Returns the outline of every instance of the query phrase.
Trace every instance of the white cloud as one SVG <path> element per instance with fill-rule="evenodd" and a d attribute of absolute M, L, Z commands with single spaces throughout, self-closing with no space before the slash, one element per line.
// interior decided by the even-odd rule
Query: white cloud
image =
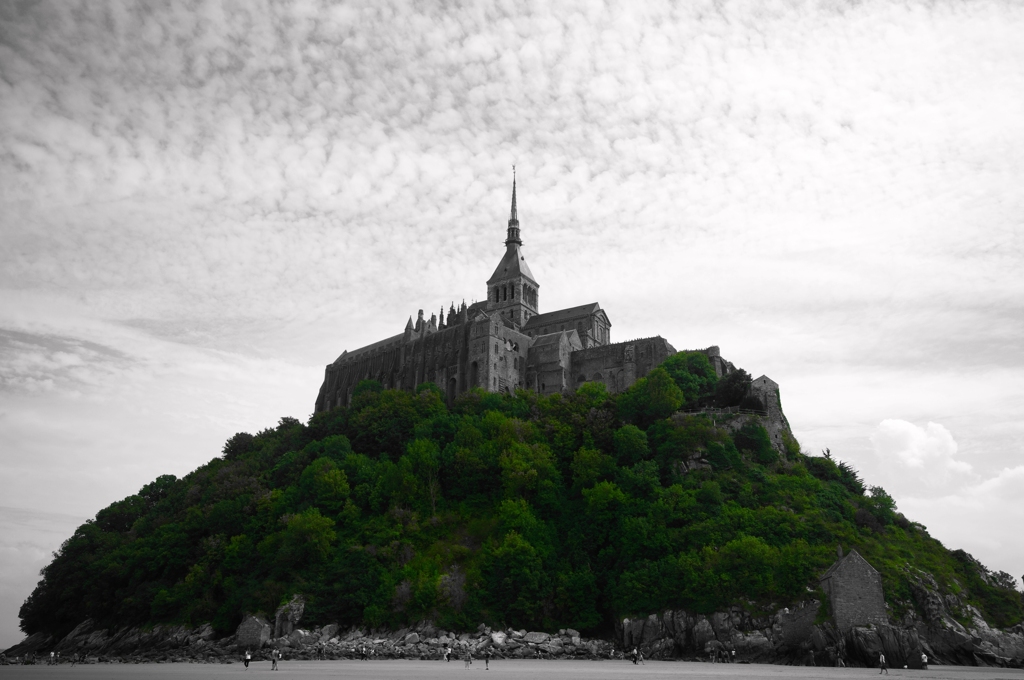
<path fill-rule="evenodd" d="M 972 465 L 956 458 L 958 446 L 951 433 L 939 423 L 929 422 L 923 427 L 898 419 L 887 419 L 880 422 L 870 438 L 876 453 L 882 460 L 882 466 L 889 469 L 889 476 L 903 489 L 913 489 L 923 487 L 928 490 L 944 487 L 953 482 L 960 486 L 972 479 Z"/>

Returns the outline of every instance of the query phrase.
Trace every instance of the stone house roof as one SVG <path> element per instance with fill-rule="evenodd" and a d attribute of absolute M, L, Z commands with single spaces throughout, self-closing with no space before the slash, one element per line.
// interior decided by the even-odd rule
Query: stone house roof
<path fill-rule="evenodd" d="M 854 549 L 851 549 L 847 554 L 842 557 L 837 559 L 819 579 L 819 581 L 824 580 L 831 577 L 842 565 L 848 561 L 858 561 L 862 563 L 875 573 L 879 573 L 873 566 Z"/>

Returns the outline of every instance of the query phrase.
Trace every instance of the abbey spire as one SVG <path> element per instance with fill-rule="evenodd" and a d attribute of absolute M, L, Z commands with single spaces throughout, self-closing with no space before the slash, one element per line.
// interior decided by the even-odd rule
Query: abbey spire
<path fill-rule="evenodd" d="M 531 271 L 521 250 L 522 243 L 517 212 L 517 196 L 515 166 L 513 166 L 513 186 L 510 215 L 507 228 L 506 251 L 494 272 L 487 282 L 487 308 L 498 312 L 516 326 L 524 325 L 529 318 L 539 312 L 539 286 Z"/>
<path fill-rule="evenodd" d="M 515 166 L 513 164 L 513 186 L 511 206 L 510 217 L 508 221 L 508 225 L 507 238 L 505 242 L 506 246 L 514 243 L 521 246 L 522 242 L 520 238 L 519 223 L 517 216 L 516 193 L 516 189 Z"/>

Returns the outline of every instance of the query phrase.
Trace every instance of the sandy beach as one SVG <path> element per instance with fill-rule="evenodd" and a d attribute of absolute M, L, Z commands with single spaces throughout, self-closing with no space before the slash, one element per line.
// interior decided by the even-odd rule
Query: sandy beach
<path fill-rule="evenodd" d="M 269 661 L 252 662 L 248 670 L 239 662 L 228 664 L 121 664 L 8 666 L 0 668 L 0 678 L 65 679 L 97 680 L 111 678 L 177 679 L 182 678 L 223 678 L 256 675 L 295 679 L 332 678 L 346 680 L 445 680 L 484 673 L 502 680 L 618 680 L 627 677 L 661 680 L 676 678 L 697 680 L 725 678 L 827 680 L 878 676 L 878 669 L 776 666 L 757 664 L 722 664 L 652 661 L 637 667 L 626 661 L 562 661 L 506 660 L 492 662 L 486 672 L 482 660 L 476 661 L 467 670 L 463 662 L 413 661 L 364 661 L 282 661 L 279 671 L 273 672 Z M 1024 678 L 1024 671 L 1003 669 L 945 666 L 934 666 L 925 671 L 896 669 L 890 671 L 891 677 L 952 680 L 1000 680 L 1010 678 Z"/>

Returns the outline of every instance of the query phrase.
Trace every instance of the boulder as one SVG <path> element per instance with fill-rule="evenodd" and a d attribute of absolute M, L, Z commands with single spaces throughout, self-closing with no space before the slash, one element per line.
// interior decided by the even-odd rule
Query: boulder
<path fill-rule="evenodd" d="M 338 629 L 338 625 L 333 623 L 327 625 L 322 628 L 320 633 L 319 640 L 322 642 L 326 642 L 333 638 L 337 633 Z"/>
<path fill-rule="evenodd" d="M 272 629 L 268 621 L 261 616 L 249 614 L 245 616 L 236 630 L 235 638 L 237 647 L 255 650 L 260 649 L 271 637 Z"/>
<path fill-rule="evenodd" d="M 275 615 L 275 620 L 273 636 L 278 637 L 287 636 L 293 631 L 301 619 L 304 611 L 305 601 L 302 595 L 296 593 L 289 602 L 278 608 Z"/>
<path fill-rule="evenodd" d="M 420 643 L 420 638 L 419 634 L 415 632 L 411 632 L 405 636 L 401 644 L 406 645 L 414 645 Z"/>
<path fill-rule="evenodd" d="M 490 637 L 493 644 L 497 646 L 504 646 L 508 637 L 506 633 L 500 631 L 496 631 L 491 633 Z"/>
<path fill-rule="evenodd" d="M 528 643 L 541 644 L 547 642 L 550 638 L 549 634 L 542 632 L 529 632 L 522 636 L 523 641 Z"/>

